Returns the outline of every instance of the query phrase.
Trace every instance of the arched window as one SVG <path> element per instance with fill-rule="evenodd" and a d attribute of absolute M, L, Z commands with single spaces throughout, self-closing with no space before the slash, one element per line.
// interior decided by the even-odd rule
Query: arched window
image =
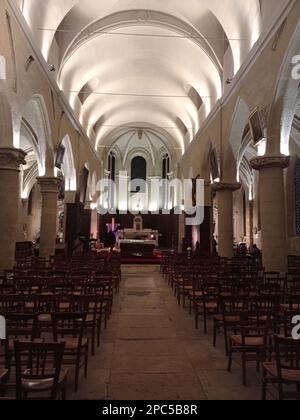
<path fill-rule="evenodd" d="M 110 174 L 110 179 L 113 181 L 115 181 L 116 173 L 116 159 L 112 152 L 110 153 L 108 157 L 108 170 Z"/>
<path fill-rule="evenodd" d="M 166 154 L 163 159 L 162 164 L 162 178 L 165 182 L 166 181 L 168 180 L 168 176 L 170 172 L 170 158 L 168 154 Z M 169 191 L 168 186 L 166 182 L 163 183 L 162 192 L 162 205 L 163 209 L 167 209 L 169 204 L 168 202 L 169 200 Z"/>
<path fill-rule="evenodd" d="M 116 176 L 116 159 L 113 153 L 111 152 L 108 157 L 108 165 L 109 179 L 114 182 L 115 182 Z M 110 208 L 114 208 L 115 204 L 115 197 L 114 190 L 112 186 L 110 186 L 109 195 L 109 206 Z"/>
<path fill-rule="evenodd" d="M 295 216 L 296 234 L 298 236 L 300 236 L 300 159 L 298 159 L 298 160 L 295 167 Z"/>
<path fill-rule="evenodd" d="M 170 159 L 168 154 L 163 158 L 162 165 L 162 179 L 167 179 L 168 175 L 170 172 Z"/>
<path fill-rule="evenodd" d="M 145 159 L 143 157 L 137 156 L 138 157 L 133 158 L 131 164 L 131 181 L 140 180 L 145 181 L 146 183 L 147 177 L 147 163 Z M 140 190 L 142 189 L 134 190 L 134 188 L 132 192 L 146 193 L 145 192 L 145 190 Z"/>
<path fill-rule="evenodd" d="M 131 163 L 131 180 L 139 179 L 142 180 L 146 181 L 147 173 L 147 165 L 146 161 L 143 157 L 139 157 L 139 156 L 133 159 Z"/>

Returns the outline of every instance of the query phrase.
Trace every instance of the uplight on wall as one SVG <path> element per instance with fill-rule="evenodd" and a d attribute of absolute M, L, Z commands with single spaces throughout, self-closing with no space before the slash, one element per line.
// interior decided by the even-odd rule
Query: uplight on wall
<path fill-rule="evenodd" d="M 257 146 L 257 152 L 258 156 L 264 156 L 266 152 L 266 141 L 264 138 Z"/>
<path fill-rule="evenodd" d="M 6 61 L 4 56 L 0 55 L 0 80 L 6 80 Z"/>
<path fill-rule="evenodd" d="M 119 203 L 119 210 L 122 212 L 127 212 L 128 210 L 128 206 L 127 202 L 123 201 L 122 201 L 120 202 Z"/>
<path fill-rule="evenodd" d="M 254 197 L 253 192 L 252 186 L 249 190 L 249 201 L 252 202 Z"/>
<path fill-rule="evenodd" d="M 92 202 L 90 205 L 91 210 L 96 210 L 97 208 L 97 203 Z"/>

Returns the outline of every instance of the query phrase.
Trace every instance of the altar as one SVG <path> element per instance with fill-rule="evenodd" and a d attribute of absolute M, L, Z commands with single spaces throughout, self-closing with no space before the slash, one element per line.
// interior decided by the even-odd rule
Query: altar
<path fill-rule="evenodd" d="M 159 239 L 159 232 L 154 230 L 148 229 L 143 229 L 143 221 L 142 216 L 138 216 L 134 218 L 133 229 L 125 229 L 119 232 L 119 246 L 121 251 L 122 257 L 129 258 L 136 257 L 143 258 L 153 258 L 154 249 L 158 247 Z"/>
<path fill-rule="evenodd" d="M 150 243 L 156 247 L 160 246 L 159 245 L 159 233 L 157 230 L 147 229 L 143 229 L 143 220 L 142 216 L 136 216 L 133 223 L 133 228 L 129 229 L 126 229 L 119 231 L 119 240 L 120 244 L 129 241 L 139 241 L 139 243 Z"/>

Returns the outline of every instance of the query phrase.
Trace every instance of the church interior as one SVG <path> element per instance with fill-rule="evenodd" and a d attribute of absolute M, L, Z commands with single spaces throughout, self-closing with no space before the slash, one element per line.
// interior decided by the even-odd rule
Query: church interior
<path fill-rule="evenodd" d="M 170 401 L 245 400 L 300 400 L 300 0 L 123 0 L 0 0 L 0 401 L 30 400 Z"/>

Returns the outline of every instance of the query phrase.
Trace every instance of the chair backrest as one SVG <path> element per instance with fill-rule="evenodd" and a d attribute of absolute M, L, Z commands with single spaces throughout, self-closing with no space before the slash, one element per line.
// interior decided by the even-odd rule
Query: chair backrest
<path fill-rule="evenodd" d="M 59 303 L 60 295 L 58 294 L 54 294 L 50 293 L 48 294 L 44 293 L 46 294 L 39 294 L 35 295 L 35 312 L 41 314 L 49 314 L 54 313 L 59 311 Z"/>
<path fill-rule="evenodd" d="M 22 296 L 18 294 L 6 295 L 5 293 L 4 295 L 0 295 L 0 314 L 5 315 L 11 313 L 17 313 L 24 312 L 24 300 Z"/>
<path fill-rule="evenodd" d="M 67 312 L 63 313 L 58 313 L 52 314 L 53 336 L 54 342 L 57 342 L 63 339 L 74 338 L 78 339 L 78 349 L 80 349 L 82 342 L 86 329 L 86 319 L 87 313 L 82 313 Z"/>
<path fill-rule="evenodd" d="M 276 358 L 279 379 L 282 380 L 283 374 L 283 370 L 295 370 L 300 371 L 300 340 L 295 340 L 292 338 L 285 338 L 277 336 L 274 337 Z"/>
<path fill-rule="evenodd" d="M 259 295 L 255 296 L 252 296 L 249 300 L 249 309 L 250 311 L 254 311 L 269 312 L 269 313 L 274 315 L 279 313 L 280 309 L 280 304 L 282 297 L 281 295 Z"/>
<path fill-rule="evenodd" d="M 283 286 L 285 282 L 285 278 L 281 277 L 281 274 L 278 272 L 265 272 L 264 275 L 264 284 L 267 286 L 272 286 L 283 287 Z"/>
<path fill-rule="evenodd" d="M 259 312 L 245 312 L 240 315 L 240 321 L 239 323 L 241 331 L 242 341 L 242 345 L 246 346 L 247 342 L 247 338 L 259 338 L 263 340 L 263 344 L 266 348 L 267 344 L 268 335 L 271 328 L 271 317 L 269 312 L 262 313 L 261 311 Z"/>
<path fill-rule="evenodd" d="M 51 400 L 55 400 L 57 396 L 60 375 L 65 345 L 65 343 L 39 343 L 15 341 L 14 343 L 16 370 L 16 396 L 18 400 L 22 400 L 25 394 L 26 397 L 28 389 L 24 388 L 24 384 L 32 382 L 36 382 L 35 392 L 38 392 L 40 383 L 40 389 L 43 390 L 43 395 L 42 399 L 49 399 L 49 397 L 44 394 L 45 391 L 49 392 Z"/>
<path fill-rule="evenodd" d="M 100 303 L 100 299 L 99 295 L 95 294 L 91 294 L 93 295 L 87 295 L 73 296 L 72 299 L 71 310 L 75 313 L 84 313 L 88 314 L 93 315 L 95 321 L 98 312 L 99 310 Z"/>
<path fill-rule="evenodd" d="M 7 314 L 5 318 L 6 318 L 6 336 L 7 338 L 6 343 L 8 343 L 10 339 L 26 339 L 32 341 L 37 337 L 38 333 L 37 329 L 38 325 L 37 320 L 37 314 L 21 313 L 19 314 Z"/>
<path fill-rule="evenodd" d="M 221 296 L 220 299 L 220 305 L 224 320 L 225 321 L 227 316 L 234 315 L 240 316 L 247 308 L 248 299 L 246 295 L 241 295 L 239 296 Z"/>

